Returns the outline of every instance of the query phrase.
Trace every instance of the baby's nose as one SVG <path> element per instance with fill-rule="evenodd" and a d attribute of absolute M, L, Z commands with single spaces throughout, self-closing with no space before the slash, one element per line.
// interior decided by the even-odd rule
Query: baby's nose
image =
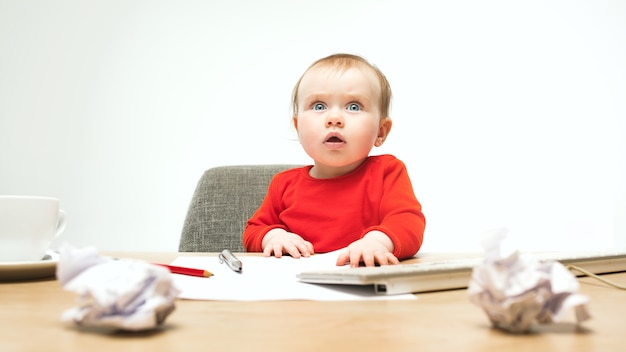
<path fill-rule="evenodd" d="M 331 112 L 328 116 L 326 122 L 326 126 L 328 127 L 332 127 L 334 126 L 339 127 L 343 127 L 344 125 L 344 120 L 341 114 Z"/>

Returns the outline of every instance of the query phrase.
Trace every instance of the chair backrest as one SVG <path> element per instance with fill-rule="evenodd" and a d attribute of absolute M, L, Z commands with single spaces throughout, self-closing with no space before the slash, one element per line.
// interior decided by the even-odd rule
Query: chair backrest
<path fill-rule="evenodd" d="M 247 221 L 260 205 L 266 194 L 270 181 L 275 174 L 284 170 L 301 166 L 302 165 L 277 164 L 273 165 L 250 165 L 220 166 L 206 170 L 200 179 L 193 195 L 185 220 L 179 244 L 179 252 L 220 252 L 224 249 L 228 249 L 238 252 L 243 252 L 242 236 Z"/>

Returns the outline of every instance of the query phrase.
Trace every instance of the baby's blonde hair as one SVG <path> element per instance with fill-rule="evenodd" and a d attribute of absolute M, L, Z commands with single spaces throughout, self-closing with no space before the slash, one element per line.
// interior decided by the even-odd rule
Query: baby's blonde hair
<path fill-rule="evenodd" d="M 376 67 L 363 58 L 352 54 L 338 53 L 319 59 L 309 66 L 297 82 L 294 88 L 292 96 L 292 114 L 296 118 L 298 110 L 298 92 L 301 81 L 308 71 L 314 68 L 331 68 L 342 72 L 352 68 L 365 68 L 373 71 L 377 77 L 380 85 L 380 90 L 381 94 L 379 102 L 381 111 L 381 119 L 389 117 L 389 113 L 392 94 L 390 85 L 384 74 Z"/>

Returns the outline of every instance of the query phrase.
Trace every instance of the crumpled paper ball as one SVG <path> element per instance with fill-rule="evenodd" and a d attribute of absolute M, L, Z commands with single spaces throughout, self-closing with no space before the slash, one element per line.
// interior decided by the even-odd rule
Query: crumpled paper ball
<path fill-rule="evenodd" d="M 172 275 L 167 268 L 137 260 L 115 259 L 98 255 L 96 249 L 91 247 L 80 249 L 64 246 L 60 251 L 60 256 L 56 274 L 58 280 L 64 289 L 78 293 L 79 306 L 64 311 L 61 318 L 63 322 L 85 327 L 104 327 L 130 331 L 139 331 L 152 329 L 163 323 L 167 317 L 175 308 L 175 300 L 179 292 L 173 285 Z"/>
<path fill-rule="evenodd" d="M 483 243 L 485 251 L 485 257 L 482 263 L 474 267 L 468 291 L 470 301 L 483 309 L 494 327 L 513 333 L 529 332 L 536 324 L 545 324 L 563 321 L 573 310 L 577 323 L 591 318 L 587 306 L 589 301 L 588 297 L 577 293 L 579 288 L 577 278 L 558 261 L 540 261 L 528 256 L 523 256 L 516 250 L 507 250 L 504 245 L 507 230 L 501 229 L 492 232 Z"/>

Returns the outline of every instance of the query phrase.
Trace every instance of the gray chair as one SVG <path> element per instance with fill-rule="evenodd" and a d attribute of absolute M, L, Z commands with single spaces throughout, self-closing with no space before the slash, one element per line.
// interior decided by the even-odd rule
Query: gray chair
<path fill-rule="evenodd" d="M 229 249 L 235 252 L 244 252 L 242 236 L 247 221 L 259 207 L 266 194 L 268 186 L 273 176 L 278 172 L 302 165 L 277 164 L 275 165 L 250 165 L 220 166 L 206 170 L 198 182 L 185 219 L 179 245 L 179 252 L 220 252 L 224 249 Z"/>

